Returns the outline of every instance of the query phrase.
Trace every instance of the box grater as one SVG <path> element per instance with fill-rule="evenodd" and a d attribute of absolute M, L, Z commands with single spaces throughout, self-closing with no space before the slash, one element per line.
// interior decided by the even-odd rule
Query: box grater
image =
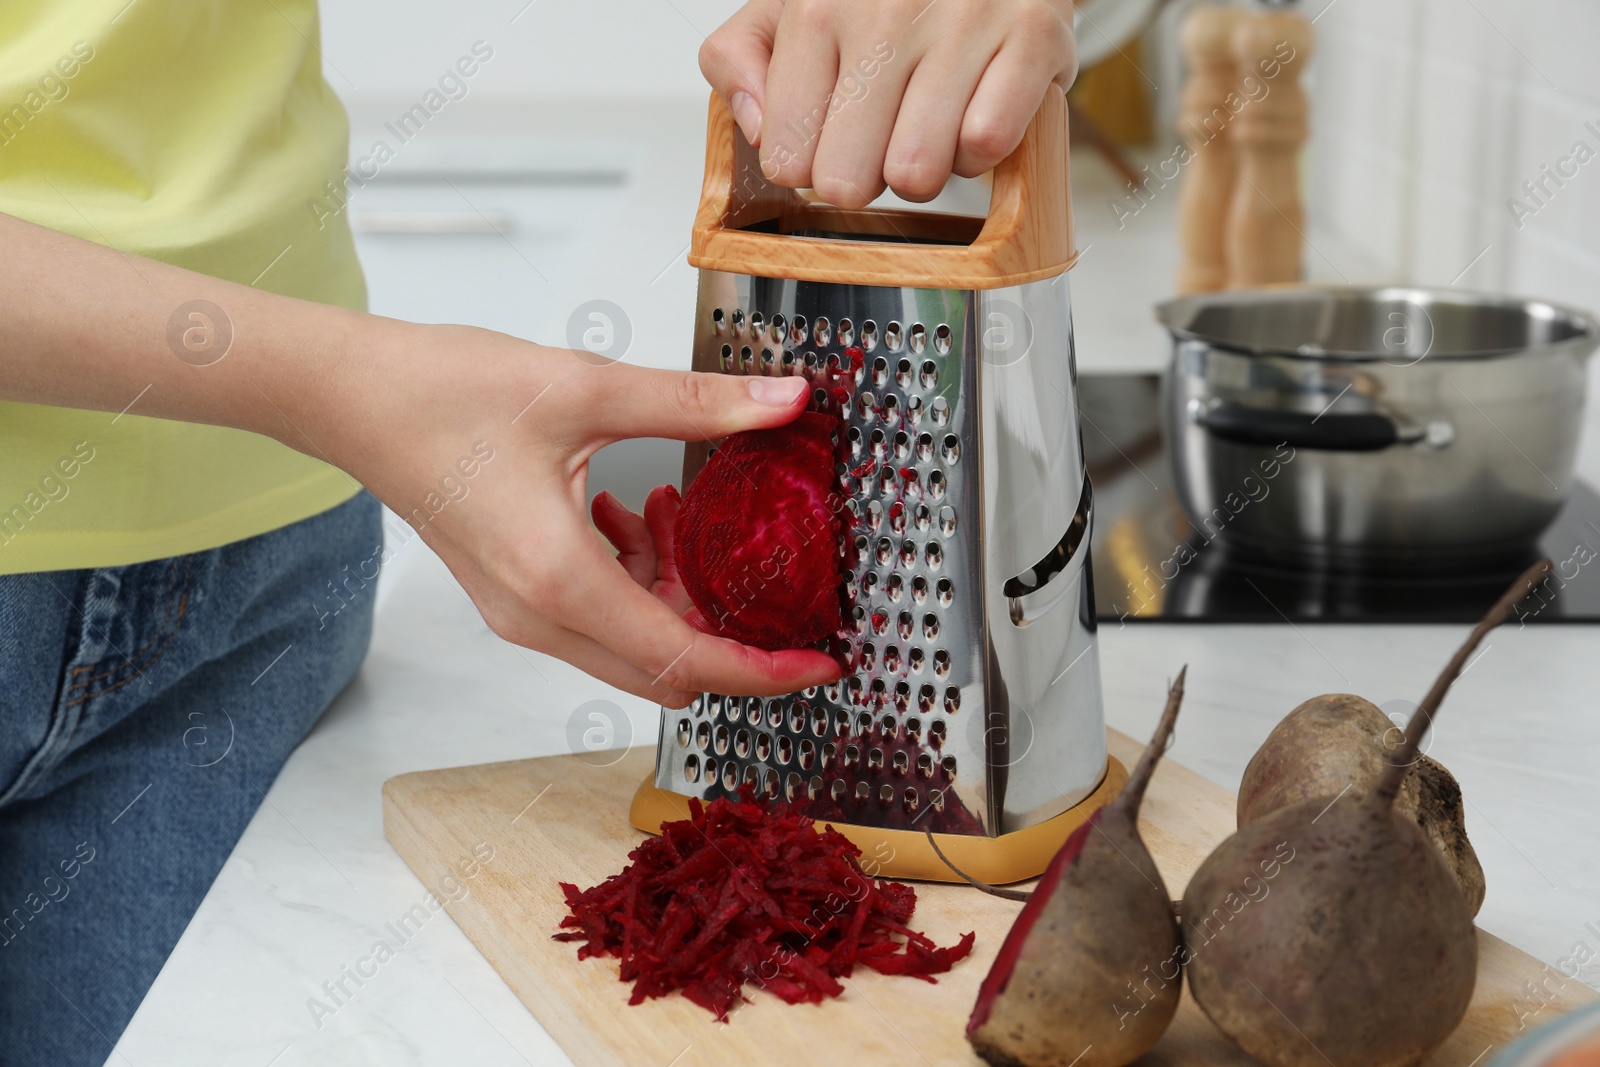
<path fill-rule="evenodd" d="M 1073 344 L 1066 274 L 1074 259 L 1068 201 L 1065 104 L 1052 87 L 1018 149 L 995 170 L 988 218 L 887 210 L 848 211 L 812 202 L 768 183 L 722 101 L 712 97 L 705 185 L 689 260 L 701 269 L 694 332 L 694 369 L 741 375 L 802 375 L 818 383 L 812 406 L 839 414 L 849 458 L 838 465 L 857 560 L 847 582 L 844 650 L 854 668 L 838 683 L 770 699 L 704 693 L 685 710 L 663 709 L 654 785 L 671 795 L 707 798 L 732 792 L 747 781 L 839 826 L 993 839 L 1054 823 L 1056 842 L 1085 816 L 1060 817 L 1105 792 L 1107 763 L 1088 552 L 1091 499 L 1077 422 Z M 703 465 L 709 449 L 691 445 L 686 451 L 685 487 Z M 841 399 L 820 386 L 839 374 L 852 389 Z M 1037 874 L 1054 845 L 1025 862 Z"/>

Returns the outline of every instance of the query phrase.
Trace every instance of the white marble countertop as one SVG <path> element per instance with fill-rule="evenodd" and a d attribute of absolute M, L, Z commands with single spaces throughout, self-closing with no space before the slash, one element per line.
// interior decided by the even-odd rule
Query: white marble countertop
<path fill-rule="evenodd" d="M 569 1062 L 448 917 L 435 916 L 335 1014 L 316 1018 L 308 1006 L 426 893 L 381 834 L 380 787 L 386 778 L 413 770 L 565 753 L 569 715 L 587 700 L 610 699 L 625 711 L 636 744 L 653 739 L 657 711 L 556 662 L 494 638 L 439 561 L 415 540 L 396 553 L 381 582 L 375 642 L 363 672 L 290 759 L 108 1062 L 126 1065 L 280 1067 L 469 1063 L 482 1067 Z M 1489 880 L 1479 925 L 1551 963 L 1600 926 L 1599 660 L 1594 626 L 1558 625 L 1502 629 L 1452 693 L 1430 751 L 1459 777 L 1468 801 L 1468 825 Z M 1129 624 L 1100 630 L 1107 721 L 1134 736 L 1147 736 L 1158 714 L 1167 677 L 1189 663 L 1188 697 L 1172 756 L 1232 790 L 1256 745 L 1281 715 L 1317 692 L 1351 690 L 1381 704 L 1418 699 L 1465 631 L 1465 627 Z M 636 320 L 649 326 L 655 360 L 686 352 L 693 273 L 676 260 L 699 183 L 699 117 L 637 113 L 632 124 L 653 179 L 636 184 L 606 230 L 611 248 L 584 266 L 584 277 L 609 279 Z M 1166 351 L 1148 310 L 1169 286 L 1173 262 L 1170 196 L 1158 201 L 1120 232 L 1110 225 L 1104 199 L 1115 186 L 1090 163 L 1074 179 L 1083 260 L 1073 277 L 1081 369 L 1155 369 Z M 612 271 L 623 238 L 648 252 L 627 275 Z M 1591 963 L 1580 977 L 1600 987 L 1600 963 Z M 558 340 L 565 309 L 559 310 L 544 341 Z"/>

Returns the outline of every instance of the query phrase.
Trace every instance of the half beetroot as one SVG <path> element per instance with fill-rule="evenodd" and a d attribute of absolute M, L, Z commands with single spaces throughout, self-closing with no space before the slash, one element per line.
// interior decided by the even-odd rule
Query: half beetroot
<path fill-rule="evenodd" d="M 675 530 L 675 557 L 681 582 L 711 629 L 723 636 L 770 651 L 811 646 L 840 630 L 843 509 L 835 467 L 837 417 L 809 411 L 787 426 L 732 435 L 717 449 L 685 491 Z"/>

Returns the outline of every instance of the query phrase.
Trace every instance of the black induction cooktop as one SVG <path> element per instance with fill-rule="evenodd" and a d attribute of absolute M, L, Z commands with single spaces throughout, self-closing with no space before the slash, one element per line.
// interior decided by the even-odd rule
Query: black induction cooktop
<path fill-rule="evenodd" d="M 1155 375 L 1082 375 L 1078 382 L 1082 436 L 1096 506 L 1091 542 L 1097 618 L 1103 622 L 1333 623 L 1337 622 L 1474 623 L 1541 550 L 1556 563 L 1556 572 L 1518 612 L 1525 623 L 1600 622 L 1600 565 L 1600 524 L 1600 495 L 1580 481 L 1565 508 L 1527 559 L 1452 573 L 1399 574 L 1354 574 L 1291 566 L 1239 555 L 1223 544 L 1200 537 L 1176 500 L 1169 461 L 1160 431 L 1159 380 Z"/>

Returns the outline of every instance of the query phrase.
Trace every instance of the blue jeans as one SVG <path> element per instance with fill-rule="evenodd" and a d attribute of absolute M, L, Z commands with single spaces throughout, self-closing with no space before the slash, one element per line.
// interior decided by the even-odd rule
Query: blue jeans
<path fill-rule="evenodd" d="M 0 1063 L 69 1066 L 103 1063 L 289 755 L 356 672 L 368 646 L 383 536 L 378 503 L 364 492 L 334 509 L 276 531 L 200 553 L 128 566 L 0 576 Z"/>

